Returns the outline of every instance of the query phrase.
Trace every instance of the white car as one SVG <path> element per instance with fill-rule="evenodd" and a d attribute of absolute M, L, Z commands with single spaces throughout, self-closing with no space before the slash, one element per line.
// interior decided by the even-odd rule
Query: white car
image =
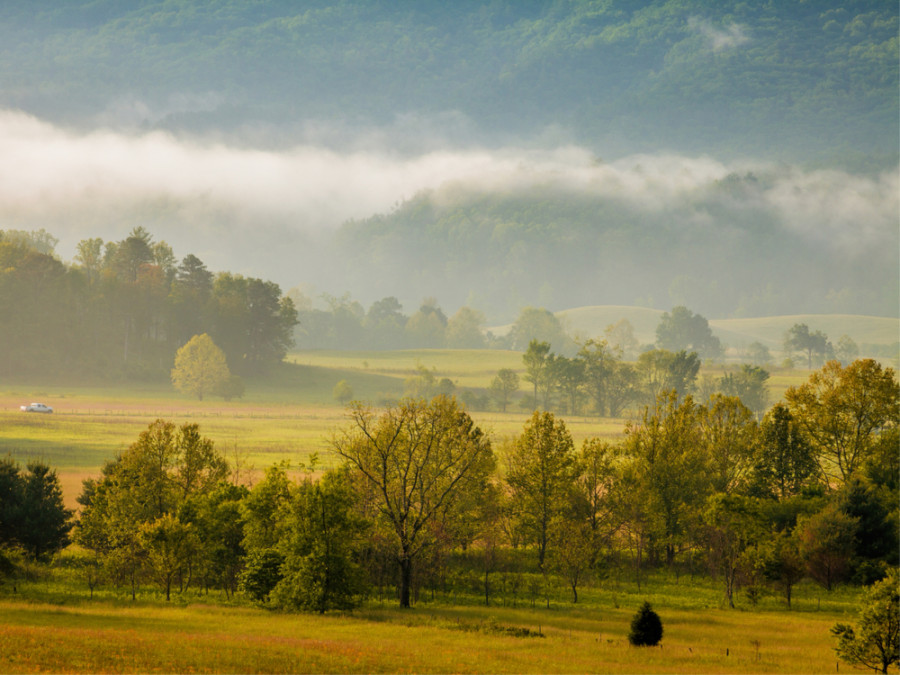
<path fill-rule="evenodd" d="M 42 403 L 37 402 L 33 402 L 29 405 L 20 407 L 21 411 L 28 412 L 48 413 L 52 413 L 53 411 L 52 407 L 50 407 Z"/>

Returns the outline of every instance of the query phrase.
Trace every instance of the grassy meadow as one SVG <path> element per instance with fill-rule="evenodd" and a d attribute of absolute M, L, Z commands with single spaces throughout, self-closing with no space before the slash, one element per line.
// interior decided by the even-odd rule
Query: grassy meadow
<path fill-rule="evenodd" d="M 567 587 L 543 585 L 540 591 L 509 587 L 501 574 L 491 577 L 492 603 L 486 607 L 475 577 L 468 592 L 454 595 L 422 593 L 412 611 L 395 608 L 391 599 L 374 598 L 354 613 L 319 616 L 282 614 L 219 595 L 176 594 L 168 604 L 154 587 L 141 588 L 137 602 L 131 602 L 123 589 L 102 588 L 92 597 L 75 572 L 56 569 L 15 584 L 0 584 L 0 672 L 538 672 L 681 673 L 834 672 L 836 664 L 829 628 L 837 621 L 853 619 L 858 590 L 848 588 L 826 593 L 806 580 L 797 588 L 792 612 L 776 597 L 768 594 L 755 607 L 741 597 L 738 610 L 726 610 L 720 585 L 715 579 L 651 573 L 639 588 L 632 578 L 615 578 L 579 587 L 579 603 L 573 604 Z M 332 398 L 336 382 L 347 379 L 357 398 L 375 402 L 401 397 L 404 381 L 424 367 L 464 388 L 485 388 L 500 367 L 523 371 L 520 353 L 503 351 L 418 350 L 389 352 L 297 352 L 288 367 L 266 379 L 249 381 L 242 400 L 189 400 L 165 382 L 123 384 L 56 382 L 0 382 L 0 452 L 23 463 L 38 457 L 59 470 L 67 504 L 73 507 L 84 477 L 96 475 L 104 462 L 129 445 L 156 418 L 199 424 L 238 468 L 242 480 L 251 480 L 270 464 L 285 458 L 296 465 L 317 452 L 323 465 L 330 466 L 329 437 L 345 423 L 345 409 Z M 663 618 L 665 634 L 661 648 L 633 648 L 626 639 L 631 616 L 646 598 Z M 513 403 L 507 412 L 472 412 L 477 422 L 499 442 L 519 432 L 531 412 Z M 576 442 L 591 436 L 621 438 L 626 420 L 564 416 Z M 806 370 L 772 372 L 770 401 L 778 400 L 786 387 L 804 382 Z M 17 406 L 37 399 L 55 407 L 52 415 L 22 414 Z M 705 374 L 720 377 L 725 365 L 706 368 Z"/>
<path fill-rule="evenodd" d="M 0 585 L 0 672 L 443 672 L 548 673 L 585 672 L 628 673 L 834 673 L 836 664 L 829 628 L 837 621 L 853 619 L 858 590 L 840 589 L 827 593 L 806 582 L 798 587 L 792 611 L 785 611 L 780 599 L 766 595 L 756 607 L 723 608 L 721 589 L 714 580 L 656 574 L 646 578 L 640 590 L 629 580 L 608 580 L 601 586 L 582 590 L 576 605 L 562 586 L 545 590 L 536 601 L 497 594 L 490 607 L 476 594 L 421 599 L 411 610 L 400 610 L 390 601 L 372 600 L 353 612 L 322 615 L 282 614 L 213 596 L 187 594 L 167 603 L 151 589 L 143 590 L 135 603 L 109 589 L 91 599 L 74 581 L 42 580 L 21 584 L 15 593 Z M 649 600 L 665 625 L 660 648 L 634 648 L 626 641 L 630 619 L 643 600 Z"/>
<path fill-rule="evenodd" d="M 346 409 L 333 398 L 333 387 L 342 379 L 349 383 L 356 398 L 376 404 L 403 396 L 404 381 L 425 367 L 439 378 L 450 378 L 459 389 L 484 390 L 500 368 L 511 368 L 524 375 L 521 353 L 501 350 L 413 350 L 348 352 L 324 351 L 293 352 L 286 367 L 268 377 L 249 381 L 243 398 L 227 402 L 218 398 L 199 401 L 177 393 L 167 381 L 124 384 L 65 382 L 0 382 L 0 456 L 9 456 L 23 464 L 38 458 L 58 470 L 68 506 L 74 506 L 84 478 L 97 475 L 103 464 L 128 446 L 154 419 L 161 418 L 180 424 L 193 423 L 223 451 L 243 479 L 251 479 L 273 463 L 286 459 L 296 466 L 317 453 L 321 467 L 333 466 L 329 442 L 332 434 L 346 423 Z M 497 442 L 519 433 L 531 411 L 513 402 L 506 411 L 473 411 L 473 417 Z M 599 418 L 592 416 L 565 416 L 566 423 L 577 444 L 586 438 L 598 436 L 612 441 L 622 436 L 627 418 Z M 803 383 L 809 373 L 799 370 L 773 371 L 770 381 L 770 402 L 779 400 L 788 386 Z M 43 401 L 55 409 L 53 415 L 25 414 L 18 407 L 31 401 Z M 700 372 L 717 378 L 729 367 L 713 364 Z M 526 394 L 530 385 L 522 380 L 519 393 Z"/>

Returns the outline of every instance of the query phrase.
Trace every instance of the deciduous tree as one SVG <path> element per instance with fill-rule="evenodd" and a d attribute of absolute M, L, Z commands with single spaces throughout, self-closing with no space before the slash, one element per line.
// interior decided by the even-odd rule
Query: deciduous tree
<path fill-rule="evenodd" d="M 504 368 L 499 370 L 497 374 L 492 381 L 489 388 L 490 394 L 500 406 L 502 411 L 505 412 L 511 395 L 518 391 L 519 385 L 519 377 L 512 369 Z"/>
<path fill-rule="evenodd" d="M 371 490 L 381 515 L 392 531 L 400 574 L 400 607 L 409 607 L 413 566 L 430 541 L 431 532 L 442 529 L 450 520 L 460 517 L 459 508 L 470 502 L 465 497 L 468 492 L 483 490 L 495 463 L 489 440 L 452 398 L 440 396 L 429 401 L 408 400 L 378 416 L 360 404 L 350 411 L 350 425 L 333 440 L 332 447 Z"/>
<path fill-rule="evenodd" d="M 872 453 L 872 449 L 880 434 L 887 429 L 896 428 L 900 422 L 900 388 L 892 368 L 884 368 L 873 359 L 862 359 L 844 367 L 837 361 L 830 361 L 822 369 L 811 374 L 806 384 L 788 389 L 784 396 L 790 412 L 815 450 L 821 473 L 830 482 L 846 482 L 863 464 Z"/>
<path fill-rule="evenodd" d="M 795 351 L 806 352 L 809 371 L 813 366 L 813 353 L 823 358 L 830 347 L 827 337 L 821 330 L 810 332 L 808 324 L 794 324 L 786 333 L 784 339 L 784 350 L 789 355 Z"/>
<path fill-rule="evenodd" d="M 275 603 L 284 608 L 310 610 L 322 613 L 330 609 L 350 609 L 359 603 L 363 589 L 363 575 L 356 552 L 360 548 L 364 527 L 360 518 L 354 514 L 352 489 L 345 471 L 330 471 L 317 482 L 308 477 L 293 489 L 286 517 L 286 532 L 277 549 L 285 556 L 280 569 L 281 578 L 272 593 Z"/>
<path fill-rule="evenodd" d="M 841 659 L 851 664 L 867 667 L 885 674 L 891 665 L 900 663 L 900 576 L 896 568 L 892 568 L 885 579 L 877 582 L 866 591 L 856 628 L 839 622 L 832 629 L 832 634 L 839 640 L 835 650 Z"/>
<path fill-rule="evenodd" d="M 722 349 L 719 339 L 713 335 L 706 318 L 689 310 L 683 306 L 673 308 L 671 314 L 667 312 L 662 315 L 656 330 L 656 343 L 659 348 L 675 352 L 679 351 L 696 352 L 704 358 L 717 359 L 722 353 Z"/>
<path fill-rule="evenodd" d="M 761 436 L 755 452 L 752 482 L 755 490 L 782 500 L 800 493 L 802 489 L 815 475 L 817 467 L 812 448 L 788 409 L 783 403 L 777 403 L 764 417 L 760 431 Z"/>
<path fill-rule="evenodd" d="M 485 322 L 485 317 L 483 313 L 463 305 L 449 320 L 446 327 L 446 345 L 451 348 L 477 349 L 485 347 L 485 338 L 481 328 Z"/>
<path fill-rule="evenodd" d="M 550 343 L 531 340 L 523 356 L 523 360 L 526 370 L 525 380 L 533 384 L 534 407 L 538 407 L 538 391 L 548 392 L 550 380 L 548 362 L 550 355 Z"/>
<path fill-rule="evenodd" d="M 576 466 L 576 459 L 573 441 L 563 421 L 556 418 L 552 413 L 535 411 L 521 434 L 515 440 L 507 459 L 507 473 L 506 480 L 510 488 L 518 522 L 529 541 L 537 546 L 539 568 L 543 570 L 545 558 L 550 541 L 552 524 L 555 519 L 565 514 L 571 508 Z"/>
<path fill-rule="evenodd" d="M 664 547 L 667 563 L 671 564 L 679 547 L 684 541 L 688 521 L 691 515 L 703 502 L 710 490 L 706 460 L 697 419 L 698 411 L 690 395 L 680 402 L 675 392 L 671 391 L 660 395 L 654 407 L 646 409 L 640 421 L 626 425 L 626 437 L 623 450 L 634 487 L 639 493 L 643 504 L 641 517 L 645 519 L 654 550 L 659 546 Z"/>
<path fill-rule="evenodd" d="M 799 517 L 797 525 L 797 533 L 800 553 L 806 564 L 809 576 L 830 592 L 836 584 L 846 579 L 850 571 L 852 558 L 856 549 L 858 520 L 849 516 L 840 510 L 834 503 L 828 505 L 821 511 L 808 517 Z"/>
<path fill-rule="evenodd" d="M 195 336 L 177 351 L 171 377 L 173 384 L 179 391 L 196 396 L 198 400 L 203 400 L 204 396 L 220 389 L 229 381 L 231 374 L 223 351 L 219 349 L 206 333 Z"/>

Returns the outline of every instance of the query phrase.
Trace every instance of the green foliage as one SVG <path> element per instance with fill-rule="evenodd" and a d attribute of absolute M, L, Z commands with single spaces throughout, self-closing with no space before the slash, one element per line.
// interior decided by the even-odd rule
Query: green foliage
<path fill-rule="evenodd" d="M 848 579 L 857 543 L 858 519 L 850 516 L 840 510 L 837 504 L 831 502 L 821 511 L 810 516 L 798 518 L 797 529 L 800 556 L 805 560 L 808 575 L 827 590 L 831 591 L 835 585 Z"/>
<path fill-rule="evenodd" d="M 812 448 L 788 409 L 784 404 L 779 402 L 768 411 L 761 425 L 761 438 L 756 450 L 753 473 L 753 484 L 756 491 L 782 499 L 798 494 L 815 476 L 817 467 Z"/>
<path fill-rule="evenodd" d="M 511 492 L 517 521 L 528 542 L 537 545 L 538 568 L 543 570 L 545 557 L 551 542 L 551 531 L 554 520 L 568 514 L 567 510 L 571 508 L 571 498 L 576 469 L 576 458 L 573 442 L 564 422 L 551 413 L 535 411 L 521 434 L 516 439 L 506 459 L 507 469 L 506 480 Z"/>
<path fill-rule="evenodd" d="M 662 315 L 656 331 L 656 343 L 659 348 L 675 352 L 679 351 L 696 352 L 703 358 L 712 359 L 720 357 L 723 352 L 720 342 L 712 333 L 706 318 L 692 312 L 682 305 L 673 308 L 671 314 L 667 312 Z"/>
<path fill-rule="evenodd" d="M 203 400 L 204 394 L 222 391 L 228 392 L 231 379 L 231 374 L 228 368 L 225 355 L 206 333 L 194 337 L 176 352 L 174 367 L 171 372 L 171 378 L 174 386 L 180 391 L 196 396 L 199 400 Z"/>
<path fill-rule="evenodd" d="M 645 601 L 633 618 L 631 622 L 628 638 L 630 643 L 635 646 L 654 646 L 660 643 L 663 636 L 663 628 L 661 620 L 656 612 L 654 612 L 649 602 Z"/>
<path fill-rule="evenodd" d="M 700 412 L 690 397 L 680 402 L 673 391 L 659 396 L 653 409 L 647 407 L 640 421 L 627 424 L 623 452 L 628 461 L 626 484 L 631 492 L 628 496 L 630 519 L 664 549 L 667 563 L 672 564 L 677 549 L 684 540 L 692 512 L 706 498 L 711 488 L 706 468 L 707 456 L 704 451 L 697 419 Z"/>
<path fill-rule="evenodd" d="M 738 398 L 719 395 L 714 395 L 707 406 L 698 409 L 698 426 L 706 457 L 712 491 L 729 494 L 739 491 L 745 491 L 750 480 L 759 435 L 757 425 L 750 411 Z"/>
<path fill-rule="evenodd" d="M 678 396 L 682 397 L 693 392 L 701 364 L 698 354 L 694 352 L 688 353 L 682 350 L 676 353 L 661 349 L 656 349 L 642 353 L 639 357 L 636 366 L 636 374 L 641 387 L 644 400 L 651 404 L 662 394 L 669 391 L 675 391 Z"/>
<path fill-rule="evenodd" d="M 810 374 L 808 382 L 802 386 L 789 388 L 785 393 L 786 405 L 815 450 L 821 474 L 833 483 L 844 483 L 861 468 L 871 455 L 881 433 L 900 425 L 900 388 L 893 369 L 884 367 L 873 359 L 860 359 L 845 367 L 836 361 L 830 361 L 820 370 Z"/>
<path fill-rule="evenodd" d="M 214 393 L 222 398 L 226 401 L 230 401 L 236 398 L 238 399 L 243 398 L 245 391 L 245 386 L 244 379 L 237 375 L 231 374 L 228 378 L 219 384 L 215 389 Z"/>
<path fill-rule="evenodd" d="M 551 348 L 564 353 L 571 351 L 571 342 L 559 321 L 553 313 L 543 308 L 525 307 L 510 330 L 509 337 L 510 347 L 517 350 L 529 349 L 532 342 L 540 344 L 546 343 Z"/>
<path fill-rule="evenodd" d="M 737 373 L 727 373 L 719 380 L 719 390 L 727 396 L 733 396 L 739 398 L 743 404 L 758 416 L 762 416 L 766 410 L 768 403 L 768 392 L 766 384 L 770 376 L 769 372 L 758 366 L 743 364 Z"/>
<path fill-rule="evenodd" d="M 489 389 L 489 393 L 493 397 L 500 407 L 502 412 L 505 412 L 511 395 L 518 391 L 519 385 L 519 378 L 514 370 L 507 368 L 501 368 L 490 384 Z"/>
<path fill-rule="evenodd" d="M 892 136 L 896 118 L 897 8 L 891 3 L 849 4 L 835 0 L 809 5 L 668 2 L 639 7 L 590 1 L 563 8 L 551 2 L 454 5 L 431 1 L 407 7 L 331 3 L 300 8 L 284 2 L 247 6 L 237 1 L 198 6 L 188 2 L 167 3 L 164 9 L 132 4 L 97 5 L 84 1 L 62 6 L 42 0 L 30 12 L 13 5 L 1 13 L 9 55 L 0 72 L 10 91 L 3 105 L 51 112 L 68 121 L 90 119 L 139 80 L 158 109 L 180 92 L 219 92 L 242 101 L 252 117 L 288 121 L 296 119 L 385 120 L 401 109 L 435 113 L 456 109 L 485 132 L 527 134 L 564 119 L 576 137 L 594 144 L 604 138 L 622 153 L 622 138 L 643 139 L 642 147 L 702 148 L 715 153 L 768 152 L 780 156 L 827 157 L 820 140 L 829 137 L 832 154 L 857 151 L 895 156 L 895 146 L 878 145 Z M 201 99 L 187 111 L 176 107 L 159 122 L 176 126 L 212 121 L 229 126 L 243 120 L 233 109 Z M 48 90 L 69 103 L 64 110 L 53 107 L 43 98 Z M 773 53 L 779 56 L 779 69 L 769 68 Z M 122 45 L 139 45 L 132 53 Z"/>
<path fill-rule="evenodd" d="M 332 392 L 332 395 L 335 400 L 342 405 L 344 405 L 354 398 L 353 390 L 349 383 L 345 379 L 341 379 L 335 386 Z"/>
<path fill-rule="evenodd" d="M 417 348 L 436 348 L 444 346 L 446 339 L 445 333 L 448 324 L 448 320 L 434 298 L 427 298 L 417 312 L 413 314 L 405 324 L 404 331 L 410 346 Z"/>
<path fill-rule="evenodd" d="M 284 555 L 274 549 L 262 549 L 249 552 L 242 572 L 240 578 L 240 589 L 249 595 L 254 601 L 262 603 L 267 601 L 271 593 L 283 578 L 281 568 L 284 562 Z"/>
<path fill-rule="evenodd" d="M 795 351 L 805 352 L 807 356 L 807 368 L 812 371 L 813 363 L 813 353 L 820 359 L 824 359 L 826 355 L 832 351 L 832 347 L 826 335 L 820 330 L 811 333 L 807 324 L 795 324 L 786 333 L 783 341 L 785 353 L 789 355 Z"/>
<path fill-rule="evenodd" d="M 122 241 L 105 243 L 96 237 L 79 242 L 74 264 L 67 265 L 30 245 L 0 239 L 0 308 L 5 308 L 9 319 L 0 325 L 0 337 L 5 347 L 5 358 L 0 365 L 0 372 L 23 374 L 54 373 L 153 379 L 164 373 L 163 364 L 171 363 L 178 350 L 196 336 L 209 335 L 224 351 L 233 369 L 254 374 L 282 360 L 292 343 L 292 329 L 297 320 L 296 311 L 274 283 L 223 273 L 214 278 L 199 259 L 189 254 L 177 268 L 171 247 L 164 241 L 154 242 L 149 232 L 138 226 Z M 177 363 L 174 376 L 192 396 L 212 393 L 223 378 L 214 376 L 211 384 L 184 373 Z M 236 380 L 223 390 L 223 396 L 238 397 L 239 393 Z M 35 240 L 43 240 L 41 232 L 34 232 Z"/>
<path fill-rule="evenodd" d="M 469 307 L 463 306 L 448 321 L 445 334 L 446 345 L 451 348 L 476 349 L 485 347 L 485 338 L 481 327 L 486 323 L 484 314 Z"/>
<path fill-rule="evenodd" d="M 83 508 L 74 536 L 77 543 L 103 556 L 108 573 L 113 579 L 129 581 L 133 598 L 142 573 L 146 570 L 157 578 L 168 597 L 173 577 L 189 566 L 198 549 L 191 533 L 194 508 L 184 509 L 193 500 L 212 493 L 228 474 L 228 464 L 215 449 L 211 441 L 201 436 L 197 424 L 187 424 L 177 427 L 174 423 L 158 420 L 147 428 L 129 448 L 114 460 L 106 464 L 99 480 L 88 479 L 79 500 Z"/>
<path fill-rule="evenodd" d="M 832 629 L 832 634 L 839 640 L 835 650 L 841 659 L 855 666 L 863 666 L 886 674 L 891 665 L 900 663 L 900 576 L 895 568 L 891 568 L 886 578 L 877 582 L 866 592 L 856 628 L 842 623 L 836 624 Z"/>
<path fill-rule="evenodd" d="M 65 507 L 57 473 L 42 462 L 29 462 L 24 475 L 12 459 L 0 459 L 0 546 L 19 546 L 33 559 L 43 559 L 68 545 L 68 534 L 73 525 L 72 521 L 73 511 Z"/>
<path fill-rule="evenodd" d="M 331 609 L 350 609 L 358 605 L 365 587 L 363 574 L 358 559 L 358 553 L 362 546 L 363 522 L 354 512 L 354 498 L 347 472 L 328 472 L 318 483 L 306 478 L 293 492 L 286 525 L 287 531 L 278 548 L 284 552 L 284 561 L 280 568 L 281 579 L 272 591 L 273 601 L 282 608 L 311 610 L 321 613 Z"/>
<path fill-rule="evenodd" d="M 533 398 L 533 406 L 538 407 L 538 391 L 544 391 L 544 405 L 547 406 L 547 399 L 552 382 L 549 371 L 548 364 L 551 346 L 549 342 L 540 342 L 533 338 L 528 344 L 528 348 L 523 355 L 523 359 L 526 369 L 525 379 L 533 384 L 534 391 Z"/>
<path fill-rule="evenodd" d="M 333 449 L 345 461 L 352 475 L 389 535 L 396 554 L 400 575 L 400 606 L 409 607 L 413 565 L 438 533 L 454 531 L 487 488 L 487 482 L 494 469 L 494 457 L 489 440 L 452 398 L 439 396 L 428 402 L 421 400 L 407 400 L 379 415 L 360 405 L 351 410 L 349 427 L 333 440 Z"/>
<path fill-rule="evenodd" d="M 895 514 L 898 505 L 886 503 L 881 499 L 875 486 L 855 475 L 843 487 L 837 497 L 839 506 L 842 512 L 857 521 L 856 537 L 857 541 L 856 555 L 870 561 L 883 561 L 897 566 L 900 552 Z"/>

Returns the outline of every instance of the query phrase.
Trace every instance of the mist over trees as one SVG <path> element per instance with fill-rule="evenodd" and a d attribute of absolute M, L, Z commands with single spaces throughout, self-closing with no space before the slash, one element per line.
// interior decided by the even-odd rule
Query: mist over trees
<path fill-rule="evenodd" d="M 392 296 L 409 308 L 428 296 L 507 320 L 524 305 L 561 309 L 583 305 L 624 304 L 664 308 L 683 305 L 717 317 L 837 312 L 895 316 L 900 302 L 896 271 L 898 11 L 891 3 L 830 1 L 817 3 L 667 2 L 484 2 L 391 4 L 326 3 L 301 9 L 290 4 L 225 2 L 201 6 L 179 0 L 56 3 L 40 0 L 32 8 L 0 7 L 0 74 L 8 84 L 0 94 L 0 166 L 7 188 L 0 197 L 0 224 L 9 229 L 44 228 L 60 239 L 65 258 L 87 237 L 121 241 L 128 226 L 139 225 L 217 269 L 239 269 L 245 277 L 270 279 L 285 288 L 308 282 L 337 298 L 348 290 L 364 305 Z"/>
<path fill-rule="evenodd" d="M 171 247 L 164 241 L 155 241 L 149 232 L 138 226 L 124 240 L 105 242 L 98 238 L 81 240 L 75 261 L 67 266 L 50 252 L 41 252 L 46 233 L 40 230 L 33 238 L 0 230 L 0 304 L 8 320 L 0 322 L 0 338 L 4 347 L 0 362 L 0 374 L 72 373 L 114 378 L 152 378 L 171 371 L 177 387 L 202 399 L 204 394 L 236 395 L 242 388 L 230 373 L 257 374 L 282 361 L 293 341 L 292 330 L 297 321 L 296 309 L 275 283 L 228 273 L 212 274 L 195 255 L 187 255 L 179 265 Z"/>
<path fill-rule="evenodd" d="M 435 295 L 450 304 L 470 301 L 492 314 L 509 313 L 509 308 L 535 303 L 559 308 L 601 304 L 664 306 L 686 305 L 712 316 L 758 316 L 799 313 L 867 313 L 892 317 L 900 300 L 896 272 L 897 231 L 884 221 L 885 250 L 874 250 L 859 238 L 852 244 L 838 246 L 838 232 L 830 236 L 817 224 L 799 227 L 792 209 L 781 202 L 782 184 L 778 176 L 747 175 L 731 175 L 687 190 L 674 200 L 658 206 L 622 192 L 607 195 L 598 178 L 597 189 L 541 185 L 518 190 L 502 188 L 487 192 L 474 186 L 425 192 L 401 204 L 392 212 L 343 225 L 336 240 L 337 258 L 348 261 L 345 278 L 349 288 L 361 288 L 377 277 L 373 290 L 396 293 L 403 279 L 414 279 L 422 295 Z"/>

